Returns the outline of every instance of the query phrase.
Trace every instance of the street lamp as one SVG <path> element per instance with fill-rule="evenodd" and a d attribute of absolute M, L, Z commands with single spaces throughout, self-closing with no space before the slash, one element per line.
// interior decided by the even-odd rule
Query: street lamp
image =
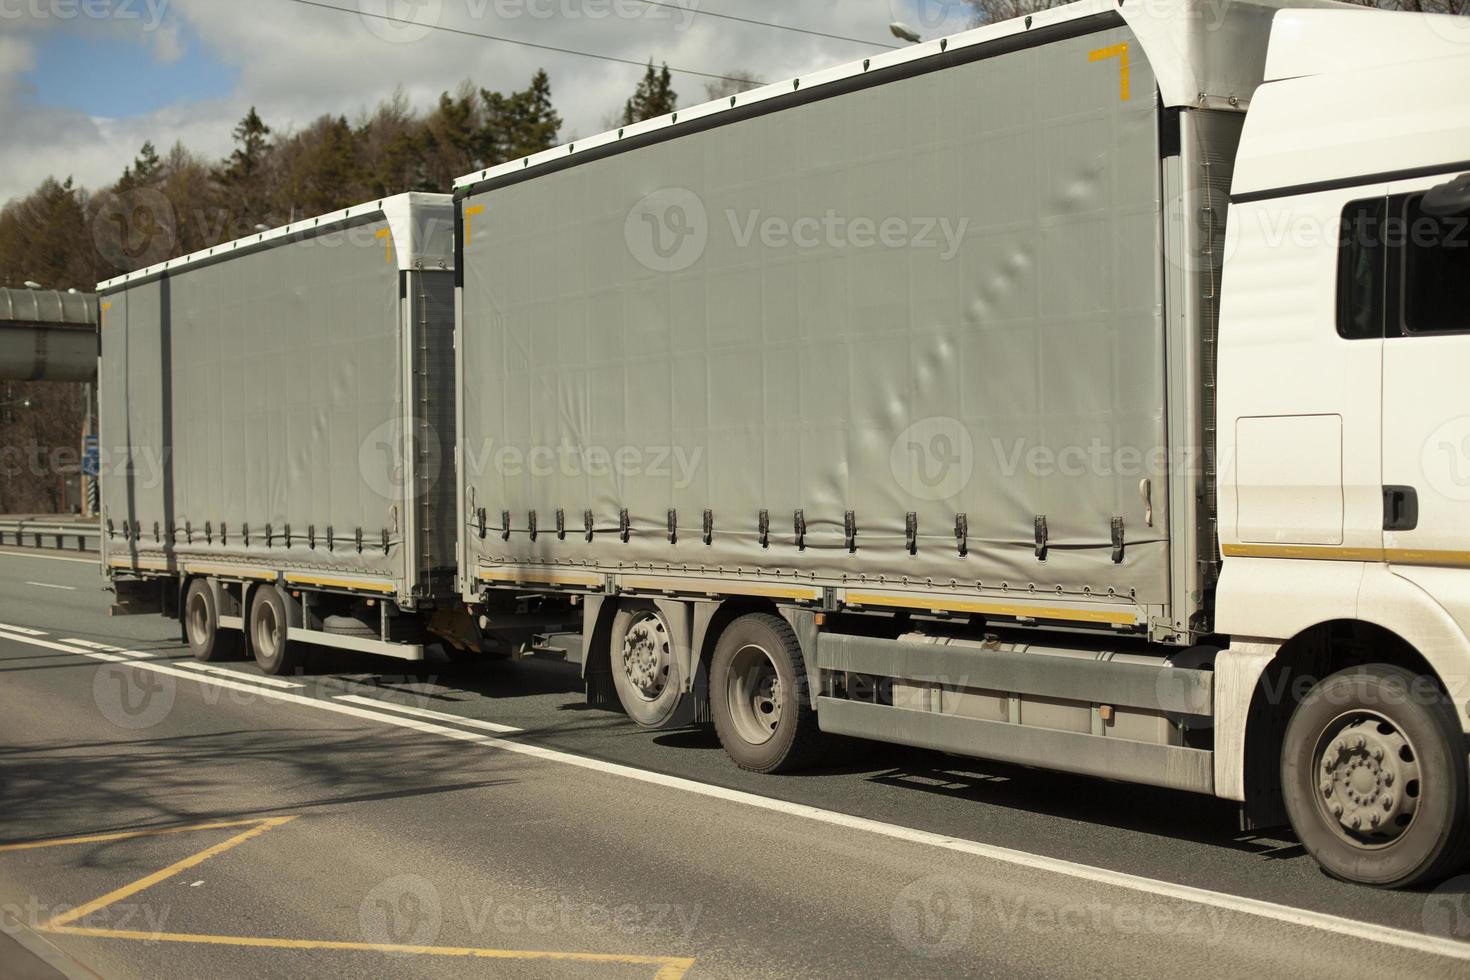
<path fill-rule="evenodd" d="M 921 35 L 903 22 L 895 21 L 890 23 L 889 28 L 892 35 L 899 39 L 912 43 L 920 43 L 922 39 Z"/>

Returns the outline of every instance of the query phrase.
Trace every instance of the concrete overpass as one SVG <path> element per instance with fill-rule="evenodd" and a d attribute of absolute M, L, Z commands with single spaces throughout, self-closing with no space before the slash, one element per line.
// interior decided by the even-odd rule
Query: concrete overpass
<path fill-rule="evenodd" d="M 97 360 L 98 301 L 95 294 L 36 289 L 0 289 L 0 381 L 40 381 L 89 382 L 95 379 Z"/>

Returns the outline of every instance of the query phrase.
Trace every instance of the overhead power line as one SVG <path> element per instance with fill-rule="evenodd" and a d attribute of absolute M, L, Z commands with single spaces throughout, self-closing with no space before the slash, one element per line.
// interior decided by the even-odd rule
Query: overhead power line
<path fill-rule="evenodd" d="M 319 0 L 290 0 L 300 5 L 334 11 L 340 13 L 463 36 L 495 41 L 540 50 L 644 68 L 645 62 L 512 38 L 435 24 L 424 23 L 405 18 L 359 10 L 352 10 Z M 761 81 L 689 69 L 666 66 L 668 71 L 705 78 L 740 83 L 765 84 Z"/>
<path fill-rule="evenodd" d="M 638 0 L 646 5 L 684 11 L 702 17 L 710 17 L 804 34 L 823 38 L 886 48 L 897 48 L 901 46 L 883 42 L 856 38 L 819 31 L 710 11 L 665 0 Z"/>

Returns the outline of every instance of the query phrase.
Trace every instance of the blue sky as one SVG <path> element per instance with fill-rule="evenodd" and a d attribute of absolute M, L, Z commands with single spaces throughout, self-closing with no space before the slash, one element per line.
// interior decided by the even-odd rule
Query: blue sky
<path fill-rule="evenodd" d="M 228 97 L 238 83 L 239 71 L 221 61 L 184 24 L 178 26 L 179 57 L 169 60 L 159 59 L 153 43 L 142 32 L 130 34 L 50 32 L 35 47 L 35 67 L 21 76 L 21 82 L 31 88 L 30 96 L 38 106 L 72 109 L 93 117 L 120 118 L 147 114 L 178 103 Z"/>

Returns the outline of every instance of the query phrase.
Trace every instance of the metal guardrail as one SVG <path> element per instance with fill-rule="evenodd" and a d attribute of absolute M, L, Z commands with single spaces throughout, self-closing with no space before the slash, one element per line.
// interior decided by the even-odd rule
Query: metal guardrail
<path fill-rule="evenodd" d="M 74 541 L 77 551 L 99 551 L 102 531 L 99 523 L 37 519 L 20 519 L 16 520 L 0 520 L 0 545 L 29 546 L 40 548 L 52 547 L 65 550 L 68 541 Z"/>

